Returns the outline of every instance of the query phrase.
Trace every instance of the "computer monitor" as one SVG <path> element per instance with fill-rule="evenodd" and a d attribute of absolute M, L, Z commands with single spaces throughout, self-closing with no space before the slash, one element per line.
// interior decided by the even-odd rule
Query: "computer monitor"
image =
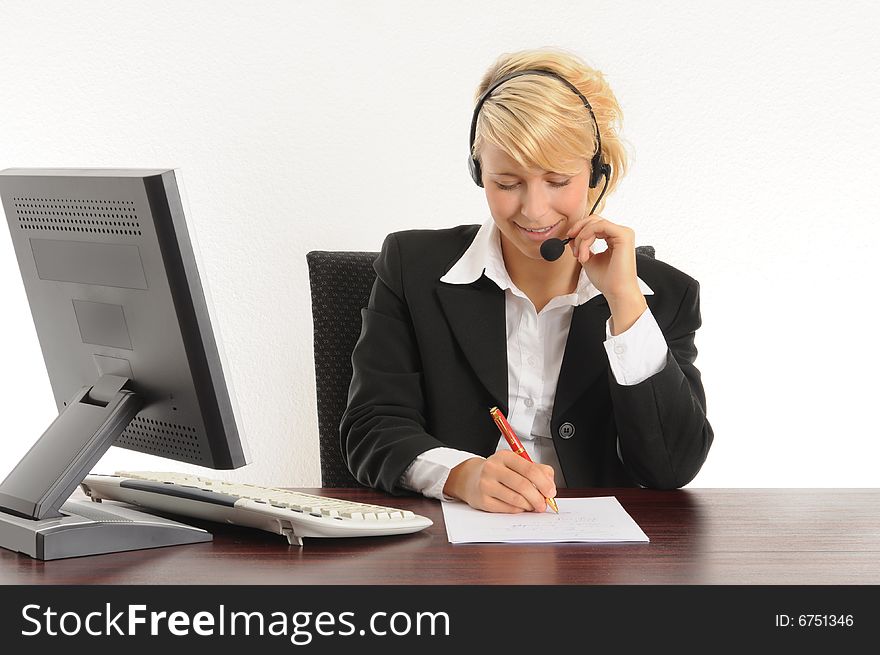
<path fill-rule="evenodd" d="M 208 532 L 117 506 L 91 506 L 86 502 L 67 499 L 111 445 L 216 469 L 235 469 L 249 462 L 220 346 L 213 328 L 174 170 L 72 169 L 9 169 L 0 171 L 0 194 L 59 415 L 0 485 L 0 546 L 46 559 L 210 540 Z"/>

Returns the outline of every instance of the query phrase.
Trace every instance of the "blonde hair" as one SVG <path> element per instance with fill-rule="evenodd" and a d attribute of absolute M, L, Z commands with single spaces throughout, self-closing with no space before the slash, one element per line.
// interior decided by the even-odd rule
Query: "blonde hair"
<path fill-rule="evenodd" d="M 489 142 L 502 149 L 526 169 L 536 168 L 572 176 L 582 170 L 584 158 L 588 163 L 596 151 L 597 143 L 593 120 L 579 97 L 560 81 L 551 77 L 535 75 L 525 75 L 509 80 L 498 87 L 484 103 L 478 118 L 472 156 L 478 159 L 483 143 Z M 519 70 L 536 69 L 551 71 L 571 82 L 586 98 L 592 107 L 600 134 L 603 161 L 610 164 L 612 169 L 606 193 L 596 211 L 602 211 L 606 198 L 614 191 L 627 169 L 628 161 L 625 145 L 619 134 L 622 112 L 617 100 L 601 72 L 590 67 L 575 55 L 561 50 L 544 48 L 504 54 L 485 73 L 475 94 L 475 103 L 497 79 Z M 588 202 L 591 207 L 605 186 L 602 179 L 597 187 L 588 190 Z"/>

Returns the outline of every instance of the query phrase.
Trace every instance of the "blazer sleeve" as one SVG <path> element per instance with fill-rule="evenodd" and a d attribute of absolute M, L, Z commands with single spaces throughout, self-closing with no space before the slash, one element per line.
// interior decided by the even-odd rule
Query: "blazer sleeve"
<path fill-rule="evenodd" d="M 374 265 L 377 275 L 367 308 L 363 309 L 361 334 L 352 354 L 352 376 L 347 405 L 340 424 L 341 447 L 351 472 L 360 483 L 398 495 L 407 493 L 398 483 L 403 473 L 416 457 L 427 450 L 445 445 L 426 432 L 422 368 L 411 315 L 406 299 L 403 280 L 404 274 L 398 240 L 392 233 L 386 239 Z"/>
<path fill-rule="evenodd" d="M 611 374 L 609 381 L 614 414 L 617 425 L 621 460 L 631 477 L 642 486 L 661 489 L 681 488 L 694 478 L 705 461 L 714 436 L 705 411 L 706 401 L 700 373 L 694 364 L 697 354 L 694 341 L 695 333 L 701 324 L 698 281 L 690 280 L 676 314 L 668 325 L 661 325 L 668 347 L 665 365 L 661 371 L 635 386 L 619 385 Z"/>

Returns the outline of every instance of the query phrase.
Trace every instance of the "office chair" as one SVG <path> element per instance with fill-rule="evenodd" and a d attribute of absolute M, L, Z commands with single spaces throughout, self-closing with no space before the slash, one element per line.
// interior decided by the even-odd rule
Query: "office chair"
<path fill-rule="evenodd" d="M 309 271 L 314 331 L 314 352 L 321 474 L 322 487 L 331 488 L 362 486 L 350 473 L 341 451 L 339 425 L 345 408 L 352 374 L 351 355 L 361 331 L 361 309 L 367 306 L 371 290 L 376 276 L 372 265 L 379 253 L 375 252 L 312 251 L 306 254 Z M 652 246 L 638 246 L 637 253 L 654 258 L 656 252 Z"/>
<path fill-rule="evenodd" d="M 347 404 L 348 392 L 352 375 L 351 355 L 361 331 L 361 309 L 367 306 L 371 290 L 376 277 L 373 264 L 379 252 L 354 252 L 312 251 L 307 254 L 310 284 L 314 333 L 314 352 L 321 475 L 322 487 L 331 488 L 362 486 L 349 471 L 341 451 L 339 425 Z"/>
<path fill-rule="evenodd" d="M 653 259 L 655 258 L 655 247 L 648 245 L 644 246 L 637 246 L 635 249 L 637 254 L 649 257 Z"/>

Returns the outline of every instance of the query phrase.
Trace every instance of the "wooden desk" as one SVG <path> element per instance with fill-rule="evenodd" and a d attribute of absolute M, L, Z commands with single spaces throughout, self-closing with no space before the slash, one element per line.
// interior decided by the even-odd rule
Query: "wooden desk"
<path fill-rule="evenodd" d="M 880 489 L 699 489 L 663 492 L 633 489 L 561 490 L 560 496 L 615 495 L 652 541 L 648 544 L 510 544 L 454 545 L 448 543 L 439 502 L 420 498 L 394 498 L 367 489 L 304 490 L 309 492 L 406 508 L 433 519 L 433 528 L 407 536 L 346 539 L 306 539 L 304 548 L 288 546 L 284 538 L 260 531 L 188 520 L 214 533 L 214 542 L 45 562 L 0 549 L 0 584 L 362 584 L 366 585 L 451 584 L 599 584 L 880 584 Z"/>

